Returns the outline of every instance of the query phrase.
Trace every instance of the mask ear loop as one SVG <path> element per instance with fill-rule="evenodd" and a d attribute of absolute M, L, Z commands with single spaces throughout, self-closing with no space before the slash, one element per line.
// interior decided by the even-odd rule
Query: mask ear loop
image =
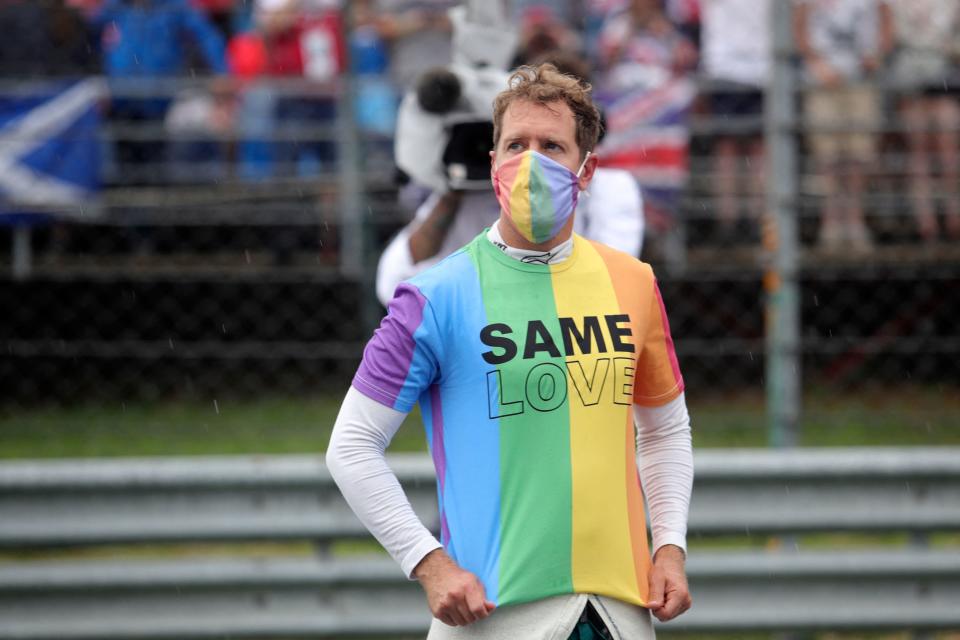
<path fill-rule="evenodd" d="M 592 151 L 587 151 L 583 160 L 576 174 L 577 181 L 579 179 L 584 169 L 587 161 L 592 155 Z M 580 190 L 586 197 L 590 197 L 589 191 L 585 190 Z"/>

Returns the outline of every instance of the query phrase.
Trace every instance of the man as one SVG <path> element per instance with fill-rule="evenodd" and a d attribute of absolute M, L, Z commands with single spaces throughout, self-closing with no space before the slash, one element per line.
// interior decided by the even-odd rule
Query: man
<path fill-rule="evenodd" d="M 689 423 L 680 375 L 662 303 L 651 269 L 634 258 L 572 234 L 577 194 L 588 186 L 598 163 L 591 151 L 598 136 L 599 116 L 586 87 L 550 65 L 520 68 L 495 103 L 491 172 L 501 211 L 497 224 L 447 259 L 400 286 L 381 325 L 369 343 L 337 420 L 326 459 L 332 474 L 357 515 L 408 573 L 421 582 L 434 618 L 428 638 L 653 638 L 650 613 L 669 621 L 691 606 L 684 570 L 686 519 L 692 475 Z M 416 400 L 420 404 L 437 473 L 442 539 L 438 542 L 415 516 L 382 453 Z M 651 562 L 646 535 L 643 500 L 650 505 L 654 554 Z"/>

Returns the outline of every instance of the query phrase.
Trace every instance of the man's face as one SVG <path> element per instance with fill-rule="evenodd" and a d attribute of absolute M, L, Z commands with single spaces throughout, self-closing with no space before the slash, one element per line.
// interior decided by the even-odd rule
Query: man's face
<path fill-rule="evenodd" d="M 490 153 L 493 172 L 505 161 L 528 150 L 534 150 L 547 156 L 576 173 L 579 169 L 583 159 L 579 147 L 576 142 L 576 122 L 572 111 L 564 101 L 558 101 L 545 105 L 527 101 L 517 101 L 510 104 L 503 115 L 499 140 L 496 148 Z M 592 174 L 592 163 L 588 162 L 581 178 L 580 188 L 584 190 Z"/>

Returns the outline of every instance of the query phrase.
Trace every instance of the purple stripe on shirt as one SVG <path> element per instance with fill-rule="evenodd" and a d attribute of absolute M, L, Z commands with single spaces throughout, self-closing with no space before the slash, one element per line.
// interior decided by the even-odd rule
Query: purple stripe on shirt
<path fill-rule="evenodd" d="M 353 386 L 366 395 L 387 406 L 395 409 L 395 404 L 405 381 L 413 358 L 415 346 L 414 334 L 421 324 L 426 299 L 414 285 L 403 283 L 398 286 L 394 297 L 388 305 L 388 313 L 365 348 L 363 358 L 353 380 Z"/>
<path fill-rule="evenodd" d="M 432 437 L 431 450 L 439 487 L 440 496 L 441 536 L 441 543 L 447 546 L 450 536 L 446 513 L 444 508 L 446 475 L 446 456 L 443 432 L 444 427 L 440 392 L 439 385 L 434 384 L 430 388 L 431 423 Z"/>

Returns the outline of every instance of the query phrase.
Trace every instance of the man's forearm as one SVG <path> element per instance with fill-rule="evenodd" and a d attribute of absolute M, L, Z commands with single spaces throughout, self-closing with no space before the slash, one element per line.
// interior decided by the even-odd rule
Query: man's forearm
<path fill-rule="evenodd" d="M 686 550 L 686 535 L 689 504 L 693 478 L 693 464 L 689 417 L 685 402 L 685 397 L 682 393 L 678 398 L 663 406 L 653 408 L 634 406 L 634 414 L 638 429 L 637 436 L 638 466 L 649 513 L 655 554 L 665 545 L 674 545 L 682 551 Z"/>
<path fill-rule="evenodd" d="M 410 254 L 414 263 L 418 263 L 434 256 L 439 252 L 459 209 L 462 197 L 461 192 L 451 191 L 442 195 L 426 219 L 410 234 L 409 243 Z"/>

